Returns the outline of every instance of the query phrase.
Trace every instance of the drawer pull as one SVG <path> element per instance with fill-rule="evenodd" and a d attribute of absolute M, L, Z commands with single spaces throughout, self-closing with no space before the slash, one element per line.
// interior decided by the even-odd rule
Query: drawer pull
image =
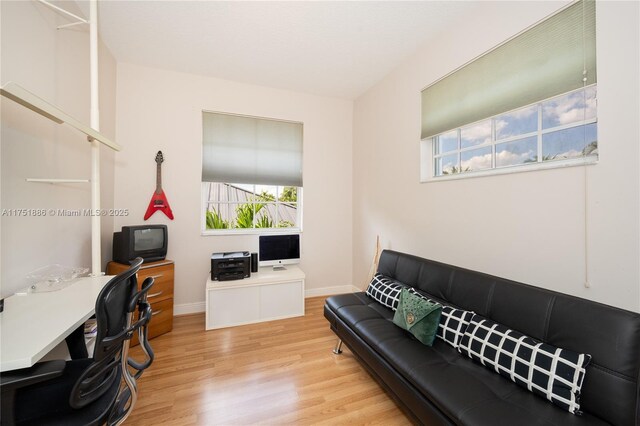
<path fill-rule="evenodd" d="M 162 309 L 160 309 L 156 311 L 153 311 L 151 315 L 154 316 L 160 314 L 162 311 Z"/>
<path fill-rule="evenodd" d="M 159 296 L 163 293 L 163 291 L 159 291 L 159 292 L 151 294 L 148 295 L 147 298 L 153 298 Z"/>
<path fill-rule="evenodd" d="M 154 279 L 155 279 L 159 278 L 163 276 L 163 274 L 157 274 L 159 275 L 155 275 L 149 276 Z"/>

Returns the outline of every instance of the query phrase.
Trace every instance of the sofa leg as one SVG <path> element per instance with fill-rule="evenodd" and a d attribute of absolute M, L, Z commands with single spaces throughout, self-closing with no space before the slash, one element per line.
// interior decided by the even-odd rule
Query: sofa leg
<path fill-rule="evenodd" d="M 340 354 L 342 353 L 342 349 L 341 348 L 343 343 L 341 339 L 338 339 L 338 340 L 335 347 L 333 351 L 334 354 Z"/>

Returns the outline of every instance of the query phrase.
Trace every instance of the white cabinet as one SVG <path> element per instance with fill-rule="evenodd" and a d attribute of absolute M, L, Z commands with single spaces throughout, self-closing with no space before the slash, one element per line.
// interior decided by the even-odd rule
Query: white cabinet
<path fill-rule="evenodd" d="M 285 270 L 275 270 L 271 267 L 260 268 L 258 273 L 252 273 L 251 277 L 240 280 L 228 281 L 212 281 L 209 276 L 206 285 L 206 330 L 273 320 L 300 316 L 304 316 L 304 287 L 305 273 L 295 265 L 287 265 Z"/>

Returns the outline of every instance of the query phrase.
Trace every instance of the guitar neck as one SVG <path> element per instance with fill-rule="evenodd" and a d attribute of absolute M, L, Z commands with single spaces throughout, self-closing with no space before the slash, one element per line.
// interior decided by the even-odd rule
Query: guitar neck
<path fill-rule="evenodd" d="M 162 192 L 161 171 L 161 163 L 158 163 L 157 166 L 156 188 L 156 193 L 158 193 L 158 194 Z"/>

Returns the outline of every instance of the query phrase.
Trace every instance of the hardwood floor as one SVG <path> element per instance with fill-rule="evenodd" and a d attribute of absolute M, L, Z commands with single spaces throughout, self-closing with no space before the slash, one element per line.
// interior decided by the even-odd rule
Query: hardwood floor
<path fill-rule="evenodd" d="M 139 398 L 126 425 L 220 425 L 265 424 L 277 425 L 294 424 L 367 424 L 404 425 L 410 422 L 375 380 L 371 378 L 345 346 L 341 355 L 331 353 L 337 339 L 321 313 L 325 297 L 306 299 L 306 316 L 302 317 L 245 326 L 208 331 L 204 331 L 204 314 L 176 317 L 173 331 L 151 341 L 156 357 L 154 363 L 138 382 Z M 132 354 L 139 354 L 139 348 L 133 348 Z"/>

